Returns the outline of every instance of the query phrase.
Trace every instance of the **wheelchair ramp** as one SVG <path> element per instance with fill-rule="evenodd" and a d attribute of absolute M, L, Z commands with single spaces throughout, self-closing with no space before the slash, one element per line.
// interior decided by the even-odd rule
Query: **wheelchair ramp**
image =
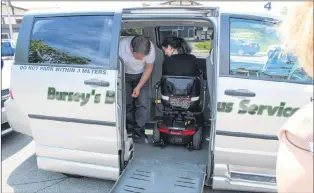
<path fill-rule="evenodd" d="M 205 165 L 200 165 L 183 163 L 179 163 L 172 160 L 162 159 L 154 160 L 156 159 L 134 158 L 129 164 L 116 183 L 112 189 L 110 193 L 156 193 L 154 192 L 163 193 L 202 193 L 205 179 L 206 167 Z"/>

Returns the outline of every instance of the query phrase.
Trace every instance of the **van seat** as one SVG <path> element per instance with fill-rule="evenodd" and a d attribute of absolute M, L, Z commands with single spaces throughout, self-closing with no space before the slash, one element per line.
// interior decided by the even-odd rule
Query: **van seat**
<path fill-rule="evenodd" d="M 197 64 L 199 69 L 204 73 L 203 76 L 203 80 L 202 84 L 204 84 L 204 82 L 207 86 L 208 87 L 207 75 L 206 62 L 206 58 L 197 58 L 196 61 Z M 206 92 L 205 99 L 203 99 L 203 95 L 201 95 L 201 100 L 205 101 L 205 105 L 210 108 L 211 108 L 210 105 L 210 96 L 209 92 Z M 207 107 L 203 113 L 203 115 L 205 119 L 206 120 L 210 119 L 210 111 Z"/>

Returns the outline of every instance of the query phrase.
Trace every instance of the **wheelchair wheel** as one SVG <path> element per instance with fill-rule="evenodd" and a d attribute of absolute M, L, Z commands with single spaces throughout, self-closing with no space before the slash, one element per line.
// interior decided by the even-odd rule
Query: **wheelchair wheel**
<path fill-rule="evenodd" d="M 203 139 L 202 132 L 202 128 L 200 128 L 202 127 L 198 128 L 197 132 L 193 135 L 193 139 L 192 144 L 193 142 L 193 148 L 196 150 L 200 150 L 202 145 L 202 137 Z"/>
<path fill-rule="evenodd" d="M 158 143 L 162 140 L 161 139 L 160 133 L 157 127 L 157 124 L 154 124 L 153 135 L 153 139 L 154 143 Z"/>

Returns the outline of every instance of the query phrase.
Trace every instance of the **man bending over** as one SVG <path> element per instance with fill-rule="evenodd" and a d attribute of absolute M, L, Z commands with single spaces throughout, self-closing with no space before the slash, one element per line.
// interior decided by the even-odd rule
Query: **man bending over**
<path fill-rule="evenodd" d="M 119 56 L 123 59 L 125 66 L 126 98 L 126 113 L 127 123 L 133 125 L 133 134 L 130 127 L 127 128 L 128 134 L 132 134 L 136 137 L 140 137 L 144 132 L 145 128 L 145 124 L 149 114 L 148 110 L 149 100 L 149 92 L 148 81 L 151 75 L 153 68 L 153 64 L 155 60 L 155 49 L 153 43 L 143 36 L 131 36 L 122 38 L 119 43 Z"/>

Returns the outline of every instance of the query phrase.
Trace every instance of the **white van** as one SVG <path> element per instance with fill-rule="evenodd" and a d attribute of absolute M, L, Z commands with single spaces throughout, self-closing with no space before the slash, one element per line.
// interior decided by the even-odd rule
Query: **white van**
<path fill-rule="evenodd" d="M 275 174 L 278 130 L 300 107 L 310 102 L 313 92 L 313 81 L 298 76 L 294 79 L 286 78 L 292 76 L 276 75 L 276 68 L 273 73 L 266 74 L 261 71 L 268 58 L 266 53 L 269 45 L 277 44 L 279 40 L 273 29 L 278 20 L 270 17 L 244 14 L 224 13 L 213 7 L 147 7 L 125 9 L 121 12 L 93 11 L 53 10 L 37 13 L 31 12 L 25 15 L 19 33 L 14 64 L 12 69 L 11 92 L 11 99 L 5 103 L 9 121 L 14 130 L 34 137 L 36 144 L 37 165 L 41 169 L 75 175 L 115 180 L 116 184 L 110 192 L 190 192 L 201 193 L 204 185 L 218 189 L 266 192 L 271 191 L 276 192 Z M 214 32 L 211 52 L 194 53 L 199 59 L 199 65 L 207 75 L 208 91 L 210 98 L 205 117 L 210 122 L 202 150 L 190 151 L 184 147 L 171 145 L 161 148 L 145 143 L 134 143 L 132 138 L 127 137 L 125 126 L 124 66 L 118 56 L 120 29 L 142 28 L 145 36 L 150 38 L 156 47 L 156 57 L 154 70 L 149 82 L 151 93 L 151 103 L 147 131 L 161 116 L 154 107 L 155 93 L 154 86 L 161 76 L 161 66 L 164 56 L 160 46 L 162 39 L 158 29 L 163 26 L 189 26 L 206 27 Z M 253 56 L 238 56 L 230 54 L 230 37 L 253 39 L 260 44 L 261 51 Z"/>

